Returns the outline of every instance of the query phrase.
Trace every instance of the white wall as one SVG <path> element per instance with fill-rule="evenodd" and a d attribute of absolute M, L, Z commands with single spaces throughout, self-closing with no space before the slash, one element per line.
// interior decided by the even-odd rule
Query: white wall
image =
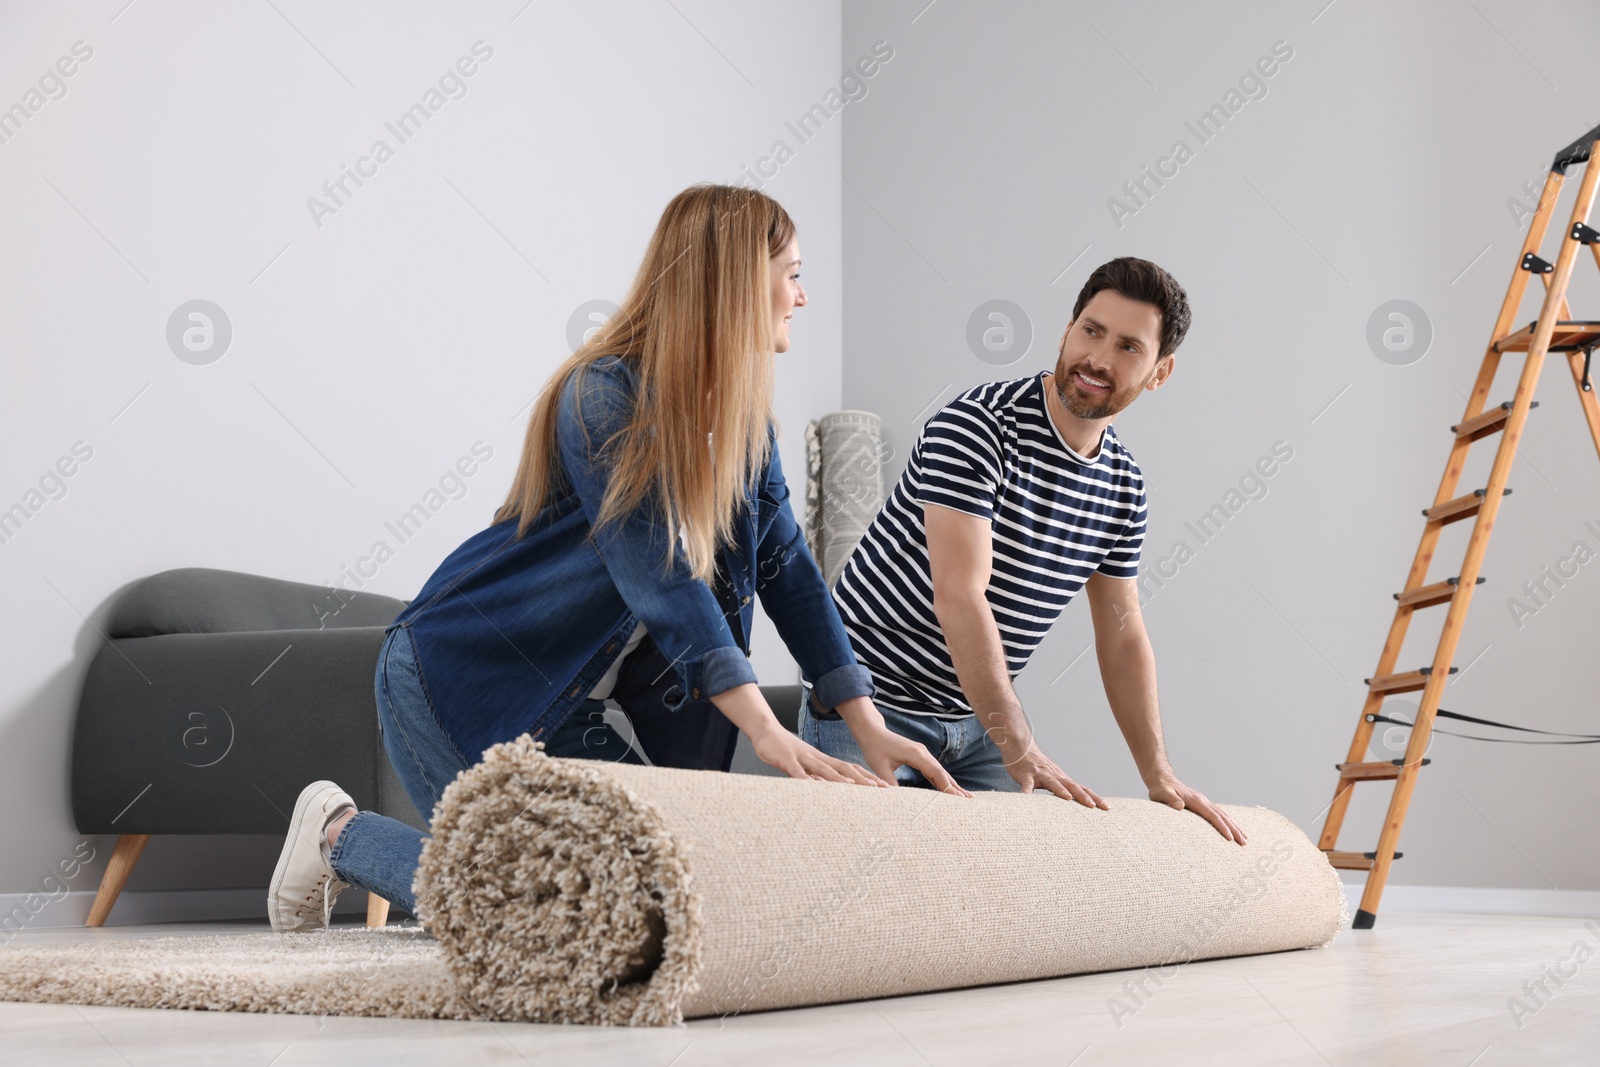
<path fill-rule="evenodd" d="M 803 479 L 803 423 L 840 405 L 840 119 L 802 144 L 785 127 L 840 80 L 838 4 L 735 4 L 728 0 L 328 5 L 289 0 L 239 5 L 110 0 L 90 5 L 9 4 L 0 13 L 0 107 L 17 103 L 76 41 L 93 54 L 0 147 L 0 322 L 4 322 L 6 387 L 0 397 L 0 508 L 26 501 L 44 473 L 79 441 L 92 453 L 0 550 L 0 592 L 9 618 L 0 691 L 0 893 L 26 893 L 75 849 L 66 774 L 76 697 L 114 595 L 133 581 L 171 567 L 206 566 L 333 584 L 480 439 L 494 455 L 365 586 L 394 597 L 412 597 L 445 554 L 488 523 L 512 476 L 531 399 L 566 351 L 568 317 L 587 300 L 621 298 L 666 200 L 693 181 L 737 181 L 783 139 L 796 151 L 766 186 L 798 219 L 811 305 L 795 316 L 793 350 L 780 364 L 778 403 L 785 466 Z M 279 843 L 257 839 L 154 839 L 130 888 L 264 885 Z M 215 302 L 232 322 L 232 343 L 221 359 L 202 367 L 178 360 L 165 341 L 168 316 L 193 298 Z M 385 129 L 479 41 L 493 53 L 405 144 Z M 334 213 L 315 220 L 306 203 L 381 138 L 395 151 Z M 755 636 L 762 680 L 792 680 L 794 670 L 767 624 Z M 92 889 L 112 844 L 106 839 L 74 889 Z"/>
<path fill-rule="evenodd" d="M 1159 666 L 1167 740 L 1179 775 L 1217 800 L 1272 806 L 1316 835 L 1373 669 L 1437 482 L 1523 235 L 1507 205 L 1528 177 L 1540 181 L 1556 150 L 1598 122 L 1600 13 L 1590 3 L 1335 3 L 984 3 L 866 0 L 845 5 L 844 59 L 888 39 L 896 57 L 847 124 L 844 163 L 846 404 L 883 414 L 899 472 L 923 418 L 962 387 L 1048 368 L 1079 287 L 1095 264 L 1125 253 L 1162 263 L 1189 289 L 1195 322 L 1170 383 L 1120 416 L 1116 430 L 1141 463 L 1152 492 L 1146 567 L 1184 539 L 1196 553 L 1145 605 Z M 1600 733 L 1593 696 L 1600 672 L 1593 650 L 1600 564 L 1589 564 L 1518 629 L 1506 601 L 1580 540 L 1599 550 L 1600 472 L 1564 363 L 1547 369 L 1462 643 L 1445 707 L 1550 729 Z M 1406 825 L 1392 883 L 1597 890 L 1600 865 L 1587 824 L 1600 798 L 1595 747 L 1486 745 L 1437 736 Z M 1087 608 L 1070 607 L 1017 685 L 1045 748 L 1080 780 L 1109 795 L 1144 793 L 1106 705 L 1092 653 Z M 970 313 L 996 297 L 1019 304 L 1034 327 L 1032 350 L 1005 368 L 977 359 L 964 338 Z M 1364 339 L 1370 314 L 1393 298 L 1420 304 L 1433 326 L 1432 348 L 1407 367 L 1381 363 Z M 1185 530 L 1281 440 L 1294 455 L 1208 544 Z M 1281 40 L 1294 53 L 1207 144 L 1185 129 Z M 1182 138 L 1195 154 L 1119 227 L 1106 203 Z M 1340 847 L 1372 849 L 1389 786 L 1362 785 Z M 1443 608 L 1414 623 L 1402 665 L 1429 663 Z M 1598 317 L 1600 288 L 1583 260 L 1571 300 L 1578 317 Z M 1456 573 L 1470 523 L 1446 531 L 1433 577 Z M 1462 490 L 1482 485 L 1494 441 L 1477 447 Z M 1515 369 L 1503 371 L 1493 400 L 1510 399 Z"/>

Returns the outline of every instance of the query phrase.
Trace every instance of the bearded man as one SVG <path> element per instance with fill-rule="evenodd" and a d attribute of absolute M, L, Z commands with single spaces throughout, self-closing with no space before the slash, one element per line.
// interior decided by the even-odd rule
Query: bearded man
<path fill-rule="evenodd" d="M 1145 260 L 1125 256 L 1092 272 L 1077 299 L 1053 371 L 972 388 L 929 418 L 893 492 L 838 578 L 833 594 L 858 659 L 873 675 L 876 708 L 830 711 L 808 696 L 800 737 L 829 755 L 858 762 L 905 785 L 929 786 L 921 772 L 858 746 L 851 716 L 880 714 L 892 732 L 922 742 L 961 787 L 970 790 L 1046 791 L 1092 808 L 1109 809 L 1104 799 L 1066 774 L 1037 744 L 1012 683 L 1063 609 L 1081 589 L 1087 592 L 1099 665 L 1108 701 L 1152 800 L 1195 812 L 1230 840 L 1243 844 L 1246 836 L 1227 814 L 1178 779 L 1166 757 L 1159 714 L 1154 656 L 1140 613 L 1136 580 L 1148 509 L 1142 472 L 1113 430 L 1112 418 L 1144 393 L 1167 382 L 1191 318 L 1185 290 L 1163 268 Z"/>

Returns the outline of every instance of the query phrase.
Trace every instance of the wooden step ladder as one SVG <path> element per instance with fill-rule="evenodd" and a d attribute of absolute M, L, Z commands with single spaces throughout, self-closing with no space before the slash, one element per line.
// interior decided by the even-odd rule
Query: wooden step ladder
<path fill-rule="evenodd" d="M 1600 407 L 1589 378 L 1591 352 L 1600 345 L 1600 321 L 1572 321 L 1565 298 L 1578 253 L 1586 246 L 1600 267 L 1600 232 L 1587 224 L 1600 179 L 1600 166 L 1588 165 L 1600 148 L 1599 125 L 1555 156 L 1461 422 L 1450 428 L 1454 441 L 1433 505 L 1423 510 L 1424 530 L 1389 629 L 1346 760 L 1336 765 L 1340 777 L 1318 844 L 1335 868 L 1369 872 L 1353 928 L 1371 929 L 1392 862 L 1401 856 L 1396 848 L 1419 770 L 1430 762 L 1425 756 L 1444 687 L 1456 669 L 1451 666 L 1475 588 L 1485 580 L 1479 573 L 1516 454 L 1547 352 L 1565 353 L 1596 450 L 1600 455 Z M 1354 785 L 1367 781 L 1394 782 L 1386 818 L 1374 852 L 1337 851 L 1337 840 Z M 1416 690 L 1422 692 L 1404 758 L 1375 762 L 1366 759 L 1376 717 L 1387 697 Z M 1396 671 L 1401 649 L 1414 611 L 1438 605 L 1449 605 L 1432 663 L 1419 669 Z M 1458 575 L 1428 584 L 1428 570 L 1444 525 L 1472 518 L 1472 532 Z M 1538 256 L 1569 165 L 1586 164 L 1570 220 L 1553 264 Z M 1495 434 L 1501 437 L 1486 486 L 1458 496 L 1458 485 L 1471 443 Z M 1503 353 L 1527 353 L 1511 400 L 1486 407 Z M 1530 278 L 1536 274 L 1547 287 L 1537 320 L 1519 329 L 1513 327 Z"/>

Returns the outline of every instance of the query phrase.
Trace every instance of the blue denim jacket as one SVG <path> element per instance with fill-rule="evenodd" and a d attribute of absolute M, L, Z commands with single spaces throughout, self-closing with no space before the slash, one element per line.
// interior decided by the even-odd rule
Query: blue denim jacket
<path fill-rule="evenodd" d="M 610 475 L 605 457 L 594 454 L 631 416 L 635 384 L 631 363 L 609 356 L 570 378 L 561 398 L 556 432 L 561 474 L 538 518 L 519 541 L 514 518 L 492 525 L 463 543 L 443 561 L 415 598 L 385 630 L 407 625 L 415 642 L 425 688 L 440 723 L 470 763 L 493 744 L 527 733 L 547 736 L 566 721 L 617 658 L 638 621 L 676 672 L 678 686 L 664 695 L 669 710 L 757 679 L 747 657 L 753 595 L 758 595 L 818 700 L 827 707 L 874 692 L 869 672 L 858 663 L 831 596 L 794 518 L 776 444 L 735 524 L 736 540 L 721 551 L 730 604 L 738 605 L 738 637 L 709 585 L 693 577 L 677 546 L 667 569 L 667 533 L 649 498 L 637 511 L 597 531 L 593 527 Z"/>

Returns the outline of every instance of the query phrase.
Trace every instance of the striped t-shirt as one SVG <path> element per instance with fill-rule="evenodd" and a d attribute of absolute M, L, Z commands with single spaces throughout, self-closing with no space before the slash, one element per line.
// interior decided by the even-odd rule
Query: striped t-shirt
<path fill-rule="evenodd" d="M 1065 443 L 1047 413 L 1043 372 L 1033 377 L 982 385 L 961 395 L 929 419 L 890 498 L 856 548 L 835 586 L 834 597 L 858 658 L 873 676 L 877 703 L 907 713 L 957 719 L 974 713 L 963 693 L 935 612 L 924 521 L 924 504 L 940 505 L 990 520 L 993 533 L 992 572 L 986 594 L 1004 647 L 1009 675 L 1015 679 L 1060 613 L 1094 572 L 1125 579 L 1136 579 L 1147 514 L 1145 486 L 1139 467 L 1108 425 L 1093 459 L 1082 457 Z"/>

